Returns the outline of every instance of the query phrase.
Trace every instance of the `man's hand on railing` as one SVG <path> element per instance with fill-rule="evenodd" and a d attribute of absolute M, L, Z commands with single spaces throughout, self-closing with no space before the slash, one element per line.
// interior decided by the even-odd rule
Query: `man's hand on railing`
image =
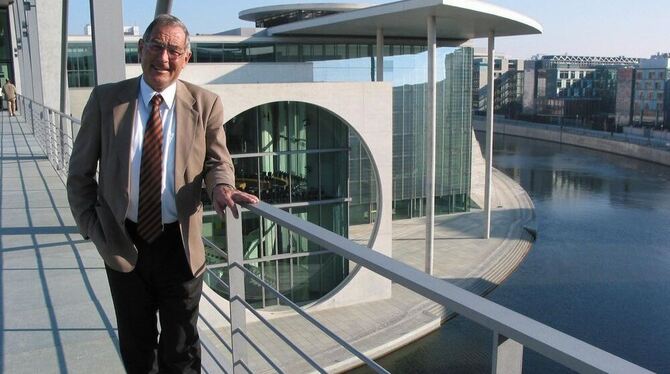
<path fill-rule="evenodd" d="M 221 184 L 214 187 L 212 199 L 213 207 L 221 219 L 224 219 L 226 207 L 230 208 L 235 218 L 239 217 L 238 209 L 235 204 L 244 203 L 256 204 L 260 200 L 255 196 L 238 190 L 231 186 L 223 184 Z"/>

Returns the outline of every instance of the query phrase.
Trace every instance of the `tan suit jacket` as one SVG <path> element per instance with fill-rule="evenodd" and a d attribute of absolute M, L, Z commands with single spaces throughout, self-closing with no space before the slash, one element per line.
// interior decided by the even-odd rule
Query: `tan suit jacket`
<path fill-rule="evenodd" d="M 67 183 L 67 193 L 73 215 L 82 235 L 92 240 L 107 265 L 116 271 L 129 272 L 134 269 L 137 259 L 137 251 L 124 227 L 129 201 L 131 135 L 136 113 L 140 77 L 128 80 L 99 86 L 94 88 L 82 114 L 81 127 L 74 144 L 70 161 Z M 220 99 L 216 94 L 183 81 L 177 81 L 175 104 L 176 129 L 175 182 L 176 203 L 179 225 L 187 259 L 194 276 L 200 275 L 204 270 L 205 260 L 204 247 L 201 239 L 202 219 L 201 187 L 204 180 L 210 198 L 214 186 L 221 184 L 234 185 L 234 170 L 226 144 L 223 128 L 223 109 Z"/>

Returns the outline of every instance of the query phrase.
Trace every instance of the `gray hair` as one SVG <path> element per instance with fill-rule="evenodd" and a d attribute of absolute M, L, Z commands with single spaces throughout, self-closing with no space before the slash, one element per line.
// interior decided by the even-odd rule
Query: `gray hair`
<path fill-rule="evenodd" d="M 180 27 L 183 31 L 185 35 L 186 39 L 186 50 L 190 52 L 190 35 L 188 30 L 186 26 L 180 19 L 175 16 L 168 14 L 160 14 L 149 24 L 143 35 L 143 41 L 148 42 L 152 32 L 155 27 L 166 26 L 175 26 Z"/>

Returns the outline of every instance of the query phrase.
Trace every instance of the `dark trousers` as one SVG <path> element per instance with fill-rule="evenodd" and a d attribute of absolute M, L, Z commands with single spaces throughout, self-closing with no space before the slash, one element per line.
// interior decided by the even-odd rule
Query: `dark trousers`
<path fill-rule="evenodd" d="M 128 373 L 199 373 L 201 368 L 201 357 L 199 337 L 197 329 L 198 307 L 202 291 L 203 276 L 194 278 L 189 267 L 177 224 L 168 224 L 159 238 L 150 245 L 136 235 L 136 223 L 127 220 L 126 227 L 138 250 L 138 262 L 133 272 L 125 273 L 106 268 L 116 315 L 122 360 Z M 157 313 L 160 321 L 160 336 L 157 327 Z"/>

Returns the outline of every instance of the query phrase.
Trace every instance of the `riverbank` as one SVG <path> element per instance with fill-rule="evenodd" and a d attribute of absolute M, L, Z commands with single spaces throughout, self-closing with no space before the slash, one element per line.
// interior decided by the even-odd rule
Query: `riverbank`
<path fill-rule="evenodd" d="M 594 131 L 529 122 L 495 118 L 494 123 L 494 132 L 501 134 L 548 141 L 582 147 L 625 156 L 670 166 L 670 144 L 661 143 L 655 144 L 650 142 L 645 144 L 646 139 L 628 138 L 619 134 L 612 134 L 608 132 Z M 485 131 L 485 118 L 473 116 L 472 126 L 477 131 Z"/>

